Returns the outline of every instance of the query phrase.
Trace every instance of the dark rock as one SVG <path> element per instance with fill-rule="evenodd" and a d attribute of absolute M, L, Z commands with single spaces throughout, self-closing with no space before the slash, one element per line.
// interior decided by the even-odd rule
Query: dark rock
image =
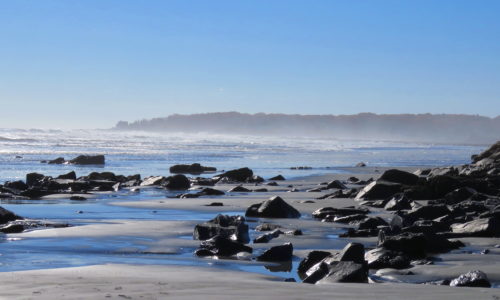
<path fill-rule="evenodd" d="M 65 163 L 65 159 L 63 157 L 59 157 L 53 160 L 50 160 L 46 163 L 51 164 L 63 164 Z"/>
<path fill-rule="evenodd" d="M 360 181 L 357 177 L 352 176 L 350 177 L 349 177 L 348 181 L 352 183 L 356 183 Z"/>
<path fill-rule="evenodd" d="M 379 245 L 384 248 L 390 250 L 404 253 L 406 255 L 411 258 L 425 258 L 427 253 L 443 253 L 464 246 L 460 241 L 451 241 L 441 236 L 432 234 L 414 233 L 405 232 L 401 234 L 393 236 L 386 236 L 383 241 L 379 241 Z"/>
<path fill-rule="evenodd" d="M 450 286 L 455 287 L 491 287 L 491 284 L 488 279 L 486 274 L 481 271 L 477 270 L 475 270 L 461 275 L 450 282 Z"/>
<path fill-rule="evenodd" d="M 282 230 L 276 229 L 266 234 L 263 234 L 257 237 L 253 240 L 253 243 L 267 243 L 273 239 L 279 237 L 279 235 L 283 234 Z"/>
<path fill-rule="evenodd" d="M 245 218 L 241 216 L 233 216 L 223 215 L 219 214 L 213 219 L 207 222 L 196 225 L 194 229 L 193 238 L 196 240 L 206 240 L 218 235 L 221 236 L 228 236 L 232 239 L 244 243 L 248 243 L 250 240 L 248 230 L 248 226 L 245 222 Z"/>
<path fill-rule="evenodd" d="M 484 159 L 488 158 L 494 160 L 499 160 L 500 158 L 500 141 L 498 141 L 480 154 L 473 157 L 472 159 L 473 163 L 477 163 Z"/>
<path fill-rule="evenodd" d="M 270 180 L 277 181 L 281 181 L 286 180 L 285 177 L 281 176 L 283 175 L 278 175 L 276 176 L 275 176 L 271 178 L 268 179 Z"/>
<path fill-rule="evenodd" d="M 231 170 L 223 173 L 214 177 L 214 179 L 219 180 L 223 178 L 226 178 L 231 181 L 240 182 L 245 182 L 252 178 L 253 174 L 252 170 L 248 168 L 241 168 L 239 169 Z"/>
<path fill-rule="evenodd" d="M 204 249 L 210 251 L 213 255 L 217 256 L 226 257 L 234 255 L 240 252 L 245 252 L 252 253 L 253 249 L 241 243 L 231 240 L 228 236 L 217 235 L 210 239 L 205 241 L 201 242 L 199 250 Z M 209 253 L 207 251 L 203 251 L 204 255 Z M 197 249 L 197 253 L 199 253 Z"/>
<path fill-rule="evenodd" d="M 294 229 L 294 230 L 287 231 L 286 230 L 285 235 L 294 236 L 298 236 L 303 235 L 303 234 L 302 230 L 298 229 Z"/>
<path fill-rule="evenodd" d="M 360 162 L 356 164 L 355 167 L 366 167 L 366 164 L 364 162 Z"/>
<path fill-rule="evenodd" d="M 15 224 L 9 223 L 9 224 L 1 226 L 0 227 L 0 232 L 8 234 L 9 233 L 20 233 L 24 231 L 24 225 L 20 224 Z"/>
<path fill-rule="evenodd" d="M 4 224 L 10 221 L 13 221 L 18 219 L 22 219 L 22 217 L 18 216 L 12 212 L 0 206 L 0 224 Z"/>
<path fill-rule="evenodd" d="M 256 226 L 255 230 L 258 231 L 271 231 L 276 229 L 281 228 L 281 226 L 277 224 L 265 223 Z"/>
<path fill-rule="evenodd" d="M 387 226 L 388 224 L 385 220 L 379 217 L 368 217 L 360 222 L 358 228 L 362 230 L 365 229 L 375 229 L 379 226 Z"/>
<path fill-rule="evenodd" d="M 320 262 L 324 259 L 329 256 L 331 256 L 331 252 L 321 251 L 312 251 L 308 253 L 308 254 L 304 259 L 303 258 L 299 264 L 297 272 L 298 271 L 299 274 L 305 274 L 307 270 L 308 270 L 313 266 Z"/>
<path fill-rule="evenodd" d="M 329 182 L 327 186 L 326 185 L 326 189 L 333 189 L 331 188 L 340 189 L 347 189 L 347 188 L 343 183 L 338 180 L 334 180 L 334 181 Z"/>
<path fill-rule="evenodd" d="M 214 252 L 211 251 L 207 249 L 196 249 L 194 254 L 199 257 L 215 256 Z"/>
<path fill-rule="evenodd" d="M 73 171 L 70 172 L 65 174 L 63 174 L 58 176 L 57 178 L 59 179 L 63 179 L 76 180 L 77 176 L 76 178 L 76 173 Z"/>
<path fill-rule="evenodd" d="M 486 218 L 482 219 L 478 219 L 462 224 L 455 224 L 451 225 L 452 232 L 463 236 L 491 237 L 495 237 L 500 236 L 500 222 L 498 218 Z"/>
<path fill-rule="evenodd" d="M 81 155 L 69 161 L 70 164 L 83 165 L 104 165 L 105 163 L 105 159 L 104 155 Z"/>
<path fill-rule="evenodd" d="M 278 183 L 274 182 L 276 181 L 272 181 L 265 184 L 268 186 L 278 186 Z"/>
<path fill-rule="evenodd" d="M 28 186 L 32 186 L 37 184 L 39 182 L 45 177 L 43 174 L 35 173 L 28 173 L 26 176 L 26 183 Z"/>
<path fill-rule="evenodd" d="M 337 283 L 340 282 L 347 283 L 345 282 L 356 283 L 368 283 L 368 270 L 363 264 L 359 264 L 351 261 L 332 261 L 326 264 L 327 274 L 322 279 L 318 281 L 318 283 L 329 282 L 333 282 Z M 309 277 L 304 280 L 305 283 Z M 311 278 L 314 274 L 310 276 Z"/>
<path fill-rule="evenodd" d="M 250 177 L 252 178 L 247 179 L 247 181 L 245 182 L 254 183 L 261 183 L 265 181 L 261 176 L 254 175 L 254 176 Z"/>
<path fill-rule="evenodd" d="M 86 198 L 81 196 L 71 196 L 70 199 L 71 200 L 79 201 L 86 200 Z"/>
<path fill-rule="evenodd" d="M 237 186 L 229 190 L 228 192 L 251 192 L 251 190 L 244 187 L 240 185 L 238 186 Z"/>
<path fill-rule="evenodd" d="M 208 186 L 214 186 L 217 181 L 213 179 L 210 178 L 206 178 L 198 177 L 194 179 L 192 179 L 192 183 L 193 185 Z"/>
<path fill-rule="evenodd" d="M 408 210 L 412 208 L 411 203 L 412 202 L 409 198 L 408 199 L 404 193 L 399 193 L 393 196 L 385 206 L 385 210 L 391 211 L 402 210 Z"/>
<path fill-rule="evenodd" d="M 5 182 L 4 187 L 7 188 L 16 190 L 21 191 L 26 190 L 28 187 L 29 186 L 22 181 L 20 180 L 17 181 L 16 181 L 8 182 L 10 181 Z"/>
<path fill-rule="evenodd" d="M 338 255 L 337 258 L 340 261 L 352 261 L 356 263 L 363 264 L 365 263 L 365 250 L 363 244 L 357 243 L 348 243 Z"/>
<path fill-rule="evenodd" d="M 166 181 L 164 185 L 167 189 L 174 190 L 184 190 L 189 189 L 190 185 L 190 181 L 189 180 L 186 176 L 180 174 L 178 175 L 170 176 L 166 178 Z"/>
<path fill-rule="evenodd" d="M 353 214 L 355 215 L 343 216 L 328 216 L 323 219 L 323 221 L 328 222 L 335 222 L 347 224 L 357 224 L 362 220 L 366 219 L 366 215 L 362 214 Z"/>
<path fill-rule="evenodd" d="M 88 180 L 99 180 L 114 181 L 118 181 L 117 178 L 117 177 L 114 173 L 110 172 L 100 172 L 102 173 L 96 172 L 91 172 L 87 177 Z"/>
<path fill-rule="evenodd" d="M 381 181 L 377 180 L 364 187 L 355 197 L 356 200 L 374 200 L 385 199 L 391 197 L 395 194 L 401 191 L 401 185 L 397 183 L 393 183 Z"/>
<path fill-rule="evenodd" d="M 386 171 L 385 171 L 380 178 L 380 180 L 398 183 L 406 185 L 414 185 L 418 183 L 419 178 L 417 175 L 407 172 L 395 169 L 390 169 Z"/>
<path fill-rule="evenodd" d="M 435 176 L 429 179 L 428 180 L 428 184 L 433 194 L 434 198 L 442 198 L 448 193 L 460 187 L 460 182 L 454 177 L 449 176 L 445 175 L 438 175 L 440 176 Z"/>
<path fill-rule="evenodd" d="M 226 194 L 222 191 L 215 189 L 209 188 L 205 188 L 201 190 L 200 194 L 204 195 L 213 196 L 223 195 Z"/>
<path fill-rule="evenodd" d="M 202 166 L 198 163 L 194 163 L 190 165 L 182 164 L 171 166 L 169 170 L 171 174 L 172 173 L 193 174 L 193 175 L 208 172 L 215 172 L 217 169 L 214 167 L 210 167 Z"/>
<path fill-rule="evenodd" d="M 269 191 L 265 188 L 261 188 L 257 189 L 254 189 L 253 192 L 267 192 Z"/>
<path fill-rule="evenodd" d="M 384 268 L 403 269 L 410 267 L 410 260 L 407 256 L 400 252 L 388 250 L 383 248 L 376 248 L 365 253 L 365 258 L 368 263 L 368 267 L 371 269 L 380 269 Z"/>
<path fill-rule="evenodd" d="M 361 208 L 347 207 L 341 208 L 325 207 L 317 210 L 312 213 L 313 218 L 318 218 L 323 219 L 328 217 L 329 216 L 339 217 L 342 216 L 347 216 L 357 214 L 361 214 L 365 215 L 369 213 L 370 212 L 369 210 L 365 208 Z"/>
<path fill-rule="evenodd" d="M 245 215 L 248 217 L 276 218 L 298 218 L 301 216 L 300 212 L 288 204 L 281 198 L 276 195 L 268 200 L 258 204 L 251 205 L 247 210 Z"/>
<path fill-rule="evenodd" d="M 225 205 L 221 202 L 212 202 L 212 203 L 205 205 L 208 206 L 214 206 L 218 207 L 223 206 Z"/>
<path fill-rule="evenodd" d="M 293 245 L 290 243 L 285 243 L 285 244 L 277 246 L 272 247 L 264 252 L 264 253 L 257 257 L 257 260 L 262 261 L 288 261 L 292 259 L 293 253 Z"/>
<path fill-rule="evenodd" d="M 47 189 L 32 187 L 30 187 L 30 188 L 20 193 L 21 196 L 23 196 L 27 197 L 31 199 L 38 199 L 44 196 L 51 194 Z"/>
<path fill-rule="evenodd" d="M 470 198 L 477 193 L 477 191 L 471 188 L 467 187 L 463 187 L 454 190 L 448 193 L 444 196 L 445 202 L 447 204 L 455 204 L 466 200 Z"/>
<path fill-rule="evenodd" d="M 423 219 L 427 220 L 431 220 L 450 214 L 451 212 L 446 205 L 428 205 L 426 206 L 422 206 L 408 212 L 407 217 L 414 220 Z"/>

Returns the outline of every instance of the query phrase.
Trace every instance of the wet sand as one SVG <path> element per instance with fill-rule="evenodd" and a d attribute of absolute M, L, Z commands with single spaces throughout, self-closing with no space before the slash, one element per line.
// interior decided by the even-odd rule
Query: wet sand
<path fill-rule="evenodd" d="M 383 283 L 359 284 L 329 284 L 313 285 L 283 282 L 282 278 L 216 267 L 196 267 L 172 265 L 167 266 L 103 265 L 56 269 L 10 272 L 0 273 L 1 288 L 0 295 L 3 299 L 169 299 L 226 299 L 243 298 L 320 299 L 330 298 L 345 299 L 500 299 L 500 289 L 470 288 L 412 284 L 455 277 L 462 273 L 479 269 L 486 273 L 493 284 L 500 284 L 500 248 L 495 248 L 500 242 L 500 238 L 464 238 L 465 248 L 437 256 L 440 260 L 433 265 L 415 266 L 409 270 L 415 275 L 405 275 L 407 270 L 384 269 L 373 272 L 372 277 Z M 267 186 L 243 185 L 250 189 L 265 187 L 269 192 L 241 193 L 232 193 L 220 196 L 180 199 L 147 200 L 130 202 L 117 200 L 113 205 L 158 209 L 177 209 L 193 211 L 220 213 L 243 213 L 249 205 L 263 201 L 274 195 L 280 196 L 304 215 L 301 219 L 248 219 L 251 227 L 263 222 L 277 223 L 286 229 L 301 229 L 305 234 L 301 236 L 290 236 L 282 235 L 267 244 L 251 244 L 256 251 L 287 242 L 294 244 L 294 255 L 299 258 L 306 256 L 309 251 L 319 249 L 335 252 L 341 249 L 349 242 L 356 241 L 364 243 L 366 247 L 373 247 L 377 238 L 340 239 L 335 237 L 349 226 L 336 223 L 323 223 L 310 217 L 311 212 L 325 206 L 340 207 L 359 204 L 352 199 L 315 199 L 327 192 L 305 192 L 321 183 L 335 179 L 344 180 L 353 175 L 363 180 L 377 176 L 383 172 L 382 168 L 352 168 L 344 174 L 315 176 L 293 180 L 278 181 L 279 186 Z M 165 254 L 165 259 L 198 246 L 199 242 L 186 238 L 192 234 L 195 221 L 165 221 L 113 220 L 105 223 L 63 228 L 54 228 L 7 235 L 12 238 L 39 237 L 111 237 L 122 235 L 150 238 L 148 252 Z M 225 192 L 236 185 L 218 185 L 214 187 Z M 221 202 L 225 205 L 221 207 L 205 206 L 212 202 Z M 289 192 L 289 185 L 293 185 L 300 192 Z M 479 253 L 488 248 L 491 253 L 484 255 Z M 386 215 L 383 211 L 373 210 L 375 214 Z M 242 261 L 241 264 L 254 264 L 254 261 Z M 315 203 L 303 203 L 310 199 Z"/>

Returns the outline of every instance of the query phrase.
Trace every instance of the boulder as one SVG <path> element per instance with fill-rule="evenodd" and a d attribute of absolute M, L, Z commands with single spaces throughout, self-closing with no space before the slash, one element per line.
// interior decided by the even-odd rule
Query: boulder
<path fill-rule="evenodd" d="M 329 256 L 331 256 L 331 252 L 321 251 L 312 251 L 308 253 L 308 254 L 304 259 L 303 258 L 299 264 L 297 272 L 298 271 L 299 274 L 305 274 L 307 270 L 308 270 L 315 265 L 320 262 L 324 259 Z"/>
<path fill-rule="evenodd" d="M 227 178 L 230 181 L 241 182 L 245 182 L 252 179 L 253 175 L 253 171 L 251 169 L 244 167 L 246 168 L 242 168 L 228 171 L 216 176 L 214 176 L 214 179 L 219 180 L 223 178 Z"/>
<path fill-rule="evenodd" d="M 219 214 L 213 219 L 207 222 L 196 225 L 194 229 L 193 236 L 194 240 L 207 240 L 217 235 L 222 236 L 227 236 L 232 239 L 238 241 L 242 243 L 248 243 L 250 240 L 248 232 L 249 228 L 247 224 L 245 224 L 245 218 L 241 216 L 233 216 L 223 215 Z"/>
<path fill-rule="evenodd" d="M 444 196 L 445 202 L 447 204 L 456 204 L 466 200 L 477 194 L 477 191 L 471 188 L 467 187 L 463 187 L 456 189 L 448 193 Z"/>
<path fill-rule="evenodd" d="M 191 183 L 190 182 L 188 178 L 184 175 L 178 174 L 179 175 L 170 176 L 166 178 L 166 182 L 164 184 L 165 188 L 169 189 L 170 190 L 184 190 L 189 189 Z"/>
<path fill-rule="evenodd" d="M 347 189 L 347 188 L 343 183 L 338 180 L 334 180 L 334 181 L 329 182 L 326 187 L 326 189 L 333 189 L 331 188 L 340 189 Z"/>
<path fill-rule="evenodd" d="M 351 261 L 356 263 L 363 264 L 365 263 L 365 249 L 362 243 L 348 243 L 342 250 L 338 255 L 336 258 L 340 261 Z"/>
<path fill-rule="evenodd" d="M 282 198 L 278 196 L 274 196 L 268 200 L 258 204 L 251 205 L 247 210 L 245 215 L 248 217 L 276 218 L 298 218 L 301 216 L 300 212 L 293 207 L 286 203 Z"/>
<path fill-rule="evenodd" d="M 380 180 L 381 180 L 398 183 L 406 185 L 414 185 L 418 183 L 419 178 L 417 175 L 407 172 L 395 169 L 390 169 L 386 171 L 385 171 L 380 178 Z"/>
<path fill-rule="evenodd" d="M 252 253 L 254 249 L 236 241 L 232 240 L 228 236 L 217 235 L 210 239 L 202 242 L 201 241 L 199 249 L 196 252 L 197 255 L 204 256 L 209 256 L 206 254 L 210 254 L 214 256 L 228 257 L 236 254 L 241 252 L 245 252 Z"/>
<path fill-rule="evenodd" d="M 282 175 L 279 175 L 269 178 L 269 180 L 276 181 L 281 181 L 286 180 L 285 177 L 282 176 Z"/>
<path fill-rule="evenodd" d="M 292 260 L 293 252 L 293 245 L 290 243 L 285 243 L 285 244 L 277 246 L 272 247 L 257 257 L 257 260 L 262 261 L 288 261 Z"/>
<path fill-rule="evenodd" d="M 50 160 L 46 163 L 51 164 L 64 164 L 66 162 L 64 158 L 63 157 L 59 157 L 53 160 Z"/>
<path fill-rule="evenodd" d="M 73 171 L 70 172 L 65 174 L 63 174 L 58 176 L 57 179 L 61 179 L 76 180 L 76 173 Z"/>
<path fill-rule="evenodd" d="M 445 205 L 425 205 L 427 206 L 422 206 L 412 210 L 408 212 L 407 217 L 407 218 L 415 220 L 422 219 L 427 220 L 431 220 L 450 214 L 451 212 L 447 206 Z"/>
<path fill-rule="evenodd" d="M 194 163 L 190 165 L 185 164 L 181 164 L 175 165 L 170 167 L 170 173 L 191 174 L 195 175 L 207 172 L 215 172 L 217 169 L 214 167 L 209 167 L 203 166 L 198 163 Z"/>
<path fill-rule="evenodd" d="M 18 216 L 12 212 L 0 206 L 0 224 L 4 224 L 10 222 L 8 221 L 13 221 L 19 219 L 23 219 L 22 217 Z"/>
<path fill-rule="evenodd" d="M 488 279 L 486 274 L 484 272 L 477 270 L 473 271 L 471 271 L 461 275 L 450 282 L 450 286 L 455 287 L 487 287 L 487 288 L 491 287 L 491 284 Z"/>
<path fill-rule="evenodd" d="M 81 155 L 69 161 L 70 164 L 83 165 L 104 165 L 105 163 L 105 159 L 104 155 Z"/>
<path fill-rule="evenodd" d="M 251 190 L 244 187 L 240 185 L 238 186 L 237 186 L 227 191 L 231 193 L 232 192 L 251 192 Z"/>
<path fill-rule="evenodd" d="M 8 181 L 4 183 L 4 187 L 7 188 L 16 190 L 20 191 L 25 190 L 28 188 L 28 185 L 22 181 L 20 180 L 16 181 L 8 182 L 10 181 Z"/>
<path fill-rule="evenodd" d="M 466 223 L 460 224 L 455 224 L 451 225 L 451 229 L 453 233 L 463 236 L 491 237 L 496 237 L 500 236 L 500 223 L 499 219 L 494 217 L 488 218 L 482 218 L 471 221 Z"/>
<path fill-rule="evenodd" d="M 368 271 L 366 267 L 362 264 L 357 263 L 350 261 L 339 261 L 332 264 L 328 266 L 328 274 L 322 279 L 318 282 L 319 284 L 332 282 L 333 283 L 348 283 L 368 283 Z"/>
<path fill-rule="evenodd" d="M 37 184 L 39 182 L 44 178 L 46 177 L 42 174 L 36 173 L 28 173 L 26 176 L 26 183 L 28 186 L 32 186 Z"/>
<path fill-rule="evenodd" d="M 459 180 L 454 177 L 445 175 L 439 175 L 428 179 L 428 185 L 430 188 L 432 192 L 434 198 L 442 198 L 448 193 L 460 187 L 460 183 Z"/>
<path fill-rule="evenodd" d="M 379 245 L 384 248 L 392 251 L 401 252 L 413 259 L 425 258 L 428 253 L 442 253 L 465 246 L 459 241 L 451 241 L 441 236 L 433 234 L 414 233 L 406 232 L 393 236 L 385 236 L 381 241 L 379 235 Z"/>
<path fill-rule="evenodd" d="M 374 200 L 385 199 L 391 197 L 395 194 L 401 191 L 402 187 L 401 184 L 388 182 L 378 180 L 371 183 L 366 186 L 356 195 L 355 200 Z"/>
<path fill-rule="evenodd" d="M 369 269 L 380 269 L 384 268 L 403 269 L 410 267 L 410 260 L 407 256 L 400 252 L 388 250 L 383 248 L 375 248 L 365 253 L 365 260 L 367 261 Z"/>

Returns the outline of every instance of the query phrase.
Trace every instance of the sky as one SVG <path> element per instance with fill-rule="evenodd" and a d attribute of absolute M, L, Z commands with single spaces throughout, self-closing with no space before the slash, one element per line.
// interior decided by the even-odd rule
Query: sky
<path fill-rule="evenodd" d="M 466 113 L 493 117 L 500 114 L 500 0 L 381 1 L 287 0 L 218 1 L 88 0 L 15 0 L 0 0 L 0 128 L 110 128 L 119 120 L 130 121 L 179 113 L 183 114 L 224 111 L 306 114 L 407 113 Z"/>

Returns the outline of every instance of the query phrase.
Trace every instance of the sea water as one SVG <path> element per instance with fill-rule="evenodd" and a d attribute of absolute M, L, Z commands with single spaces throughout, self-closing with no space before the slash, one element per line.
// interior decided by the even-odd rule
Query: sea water
<path fill-rule="evenodd" d="M 224 170 L 245 167 L 253 169 L 254 173 L 265 178 L 281 174 L 287 178 L 301 177 L 316 174 L 342 172 L 344 167 L 350 167 L 362 161 L 371 166 L 442 166 L 468 163 L 472 154 L 481 152 L 487 146 L 453 145 L 436 145 L 379 141 L 367 141 L 324 139 L 301 137 L 270 137 L 191 134 L 166 134 L 101 130 L 44 130 L 0 129 L 0 183 L 16 180 L 24 180 L 27 173 L 36 172 L 54 177 L 74 170 L 79 177 L 95 171 L 108 171 L 124 175 L 139 174 L 143 176 L 158 175 L 168 176 L 170 165 L 198 163 Z M 106 263 L 169 264 L 208 266 L 217 266 L 267 274 L 272 273 L 284 277 L 297 277 L 296 272 L 287 270 L 296 268 L 296 260 L 289 266 L 281 266 L 241 263 L 234 261 L 201 259 L 193 257 L 191 248 L 177 255 L 152 254 L 147 252 L 148 241 L 136 236 L 119 236 L 112 238 L 29 238 L 17 240 L 5 235 L 0 238 L 0 271 L 6 271 L 75 266 Z M 115 219 L 154 220 L 180 220 L 203 221 L 213 218 L 213 214 L 169 209 L 157 210 L 121 207 L 109 204 L 117 200 L 113 195 L 102 194 L 95 198 L 84 201 L 72 201 L 68 199 L 48 200 L 1 200 L 2 206 L 24 217 L 66 223 L 76 226 L 100 222 L 109 222 Z M 106 164 L 102 166 L 50 165 L 39 161 L 63 157 L 68 160 L 82 154 L 105 154 Z M 172 196 L 167 190 L 143 190 L 140 194 L 124 191 L 119 194 L 119 201 L 132 201 L 140 199 L 156 199 Z M 308 166 L 312 169 L 300 170 L 290 169 L 299 166 Z"/>

